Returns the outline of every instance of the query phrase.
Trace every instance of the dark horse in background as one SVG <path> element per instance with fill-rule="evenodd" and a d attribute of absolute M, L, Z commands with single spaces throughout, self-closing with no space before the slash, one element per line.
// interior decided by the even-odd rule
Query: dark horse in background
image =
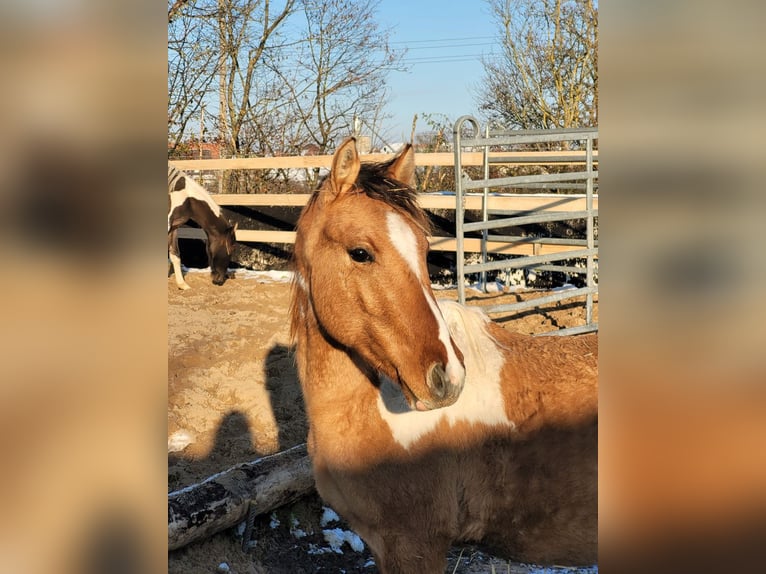
<path fill-rule="evenodd" d="M 177 229 L 191 219 L 203 229 L 207 237 L 207 252 L 213 283 L 221 286 L 225 281 L 235 242 L 236 224 L 232 225 L 222 216 L 221 209 L 206 190 L 185 173 L 169 165 L 168 174 L 169 209 L 168 216 L 168 241 L 169 257 L 174 270 L 176 283 L 180 289 L 190 289 L 183 277 L 178 246 Z"/>

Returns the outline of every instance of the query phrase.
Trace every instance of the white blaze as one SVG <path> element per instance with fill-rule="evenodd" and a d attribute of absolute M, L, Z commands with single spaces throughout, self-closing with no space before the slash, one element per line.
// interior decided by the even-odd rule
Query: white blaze
<path fill-rule="evenodd" d="M 421 272 L 418 255 L 417 240 L 411 228 L 401 215 L 390 211 L 387 215 L 387 226 L 390 239 L 397 250 L 402 256 L 418 279 L 422 281 Z"/>
<path fill-rule="evenodd" d="M 393 245 L 404 259 L 419 281 L 425 297 L 437 322 L 439 333 L 438 337 L 447 351 L 448 361 L 446 367 L 446 374 L 453 383 L 458 384 L 466 375 L 463 367 L 458 359 L 450 339 L 448 327 L 431 294 L 423 284 L 417 239 L 410 225 L 398 213 L 390 212 L 387 215 L 387 225 L 390 239 Z"/>

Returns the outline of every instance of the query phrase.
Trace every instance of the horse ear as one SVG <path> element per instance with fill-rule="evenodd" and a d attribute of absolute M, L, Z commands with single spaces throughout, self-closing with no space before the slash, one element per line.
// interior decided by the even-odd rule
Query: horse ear
<path fill-rule="evenodd" d="M 356 146 L 356 141 L 354 137 L 348 137 L 340 146 L 334 154 L 331 170 L 331 182 L 336 196 L 341 195 L 345 193 L 354 186 L 360 169 L 360 161 Z"/>
<path fill-rule="evenodd" d="M 413 188 L 416 186 L 415 175 L 415 167 L 414 150 L 411 144 L 407 143 L 400 153 L 395 157 L 388 169 L 388 174 L 393 178 Z"/>

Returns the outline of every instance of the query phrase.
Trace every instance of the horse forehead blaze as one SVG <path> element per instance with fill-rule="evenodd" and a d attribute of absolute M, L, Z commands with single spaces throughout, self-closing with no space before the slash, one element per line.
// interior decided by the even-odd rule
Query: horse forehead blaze
<path fill-rule="evenodd" d="M 417 238 L 412 228 L 399 213 L 389 212 L 386 217 L 386 223 L 389 236 L 394 246 L 403 258 L 418 279 L 422 280 L 421 266 L 419 257 L 420 251 Z"/>
<path fill-rule="evenodd" d="M 424 262 L 423 258 L 424 250 L 422 243 L 428 242 L 423 234 L 418 235 L 410 222 L 400 214 L 390 210 L 386 216 L 386 221 L 389 237 L 394 246 L 421 285 L 422 295 L 428 307 L 427 315 L 434 319 L 437 329 L 437 338 L 442 345 L 446 353 L 445 372 L 450 381 L 462 381 L 465 374 L 462 354 L 458 351 L 453 343 L 447 324 L 428 286 L 428 280 L 427 273 L 423 273 Z"/>

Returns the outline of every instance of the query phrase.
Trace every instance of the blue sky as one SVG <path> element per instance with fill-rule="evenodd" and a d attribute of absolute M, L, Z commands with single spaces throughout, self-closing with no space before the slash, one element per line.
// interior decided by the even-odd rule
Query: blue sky
<path fill-rule="evenodd" d="M 492 21 L 487 4 L 482 0 L 464 0 L 460 2 L 446 2 L 442 0 L 380 0 L 377 17 L 383 28 L 393 28 L 390 40 L 395 48 L 409 48 L 404 60 L 409 64 L 409 72 L 391 72 L 389 76 L 390 103 L 387 109 L 394 117 L 385 124 L 384 132 L 396 141 L 409 140 L 413 115 L 418 114 L 417 131 L 427 131 L 428 127 L 422 117 L 424 113 L 447 115 L 453 123 L 461 114 L 478 115 L 475 93 L 483 75 L 480 55 L 498 51 L 497 27 Z"/>

